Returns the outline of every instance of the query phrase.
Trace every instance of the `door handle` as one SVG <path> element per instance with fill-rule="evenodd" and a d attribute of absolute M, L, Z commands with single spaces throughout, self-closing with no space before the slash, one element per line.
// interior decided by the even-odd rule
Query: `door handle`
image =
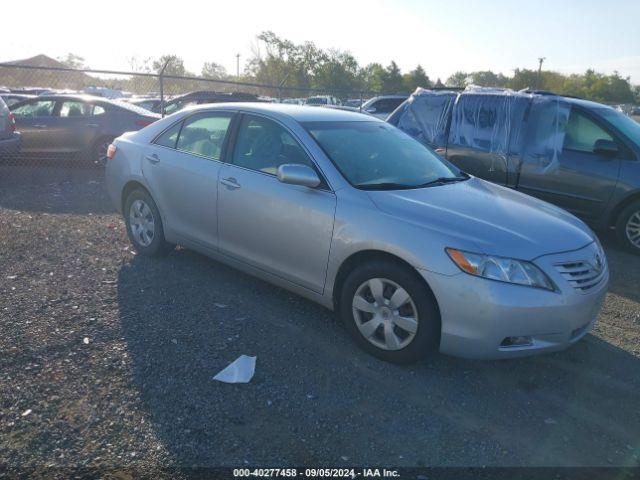
<path fill-rule="evenodd" d="M 232 177 L 224 179 L 221 179 L 220 182 L 221 183 L 231 189 L 237 189 L 241 187 L 240 184 L 238 184 L 236 179 Z"/>
<path fill-rule="evenodd" d="M 100 126 L 97 124 L 89 123 L 91 124 L 87 124 L 86 126 L 92 128 L 97 128 Z"/>
<path fill-rule="evenodd" d="M 160 160 L 157 155 L 158 154 L 151 154 L 149 155 L 145 155 L 145 159 L 149 161 L 150 163 L 155 164 L 159 163 L 160 161 Z"/>
<path fill-rule="evenodd" d="M 47 128 L 47 125 L 41 124 L 34 124 L 34 128 L 43 129 Z"/>

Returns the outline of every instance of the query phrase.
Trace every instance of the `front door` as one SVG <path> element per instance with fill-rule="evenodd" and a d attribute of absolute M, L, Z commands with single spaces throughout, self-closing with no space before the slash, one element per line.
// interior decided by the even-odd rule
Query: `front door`
<path fill-rule="evenodd" d="M 285 127 L 269 119 L 259 116 L 243 115 L 238 131 L 233 153 L 220 172 L 218 219 L 221 251 L 244 262 L 319 293 L 323 291 L 333 227 L 336 200 L 335 196 L 324 183 L 315 188 L 281 183 L 276 176 L 277 168 L 283 164 L 299 163 L 315 167 L 308 154 Z"/>
<path fill-rule="evenodd" d="M 52 152 L 56 151 L 52 144 L 52 128 L 54 121 L 54 111 L 56 103 L 55 99 L 33 99 L 26 103 L 11 110 L 15 117 L 17 130 L 22 133 L 22 146 L 21 151 L 25 153 L 29 153 Z"/>
<path fill-rule="evenodd" d="M 548 149 L 546 154 L 533 155 L 529 154 L 524 156 L 518 186 L 519 190 L 557 205 L 565 209 L 587 221 L 597 221 L 615 190 L 622 158 L 606 156 L 595 152 L 595 145 L 598 140 L 614 141 L 622 145 L 606 128 L 598 119 L 588 112 L 572 105 L 567 119 L 563 138 L 556 149 Z M 558 130 L 562 131 L 562 119 L 557 119 L 560 123 Z"/>
<path fill-rule="evenodd" d="M 151 189 L 163 217 L 165 229 L 170 236 L 178 236 L 212 249 L 217 248 L 218 239 L 216 215 L 219 171 L 222 165 L 227 134 L 233 114 L 221 112 L 204 112 L 195 114 L 169 128 L 146 149 L 143 160 L 143 173 Z"/>
<path fill-rule="evenodd" d="M 103 107 L 95 106 L 85 102 L 73 99 L 60 102 L 52 120 L 50 131 L 51 142 L 58 151 L 69 152 L 77 152 L 84 151 L 91 147 L 97 139 L 100 132 L 100 125 L 101 119 L 100 115 L 94 116 L 94 108 L 97 113 L 104 112 Z"/>

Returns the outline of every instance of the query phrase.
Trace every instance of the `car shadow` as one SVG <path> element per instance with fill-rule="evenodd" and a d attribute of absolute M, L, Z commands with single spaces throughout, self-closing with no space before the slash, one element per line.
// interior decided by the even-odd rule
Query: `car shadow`
<path fill-rule="evenodd" d="M 88 213 L 99 214 L 113 213 L 115 211 L 108 197 L 104 184 L 104 168 L 80 166 L 71 162 L 60 161 L 54 165 L 31 164 L 9 165 L 0 165 L 0 208 L 40 213 L 84 214 Z"/>
<path fill-rule="evenodd" d="M 606 254 L 609 265 L 610 277 L 609 292 L 620 296 L 637 303 L 640 303 L 640 256 L 628 252 L 621 248 L 618 242 L 614 231 L 609 230 L 597 232 Z M 635 265 L 637 268 L 630 267 Z"/>
<path fill-rule="evenodd" d="M 342 325 L 330 311 L 279 288 L 239 272 L 192 252 L 180 249 L 159 260 L 138 256 L 120 268 L 116 290 L 121 326 L 133 367 L 133 380 L 158 435 L 178 466 L 251 465 L 265 466 L 382 464 L 393 465 L 625 465 L 638 463 L 640 420 L 636 406 L 640 404 L 639 358 L 590 334 L 565 353 L 505 361 L 471 361 L 438 355 L 420 364 L 401 366 L 381 362 L 356 348 Z M 242 354 L 257 356 L 255 377 L 247 384 L 224 384 L 211 380 L 215 374 Z"/>

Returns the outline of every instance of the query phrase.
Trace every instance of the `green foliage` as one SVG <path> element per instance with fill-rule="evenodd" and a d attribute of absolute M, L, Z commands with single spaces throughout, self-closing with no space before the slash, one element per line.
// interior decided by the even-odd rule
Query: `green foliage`
<path fill-rule="evenodd" d="M 610 75 L 598 73 L 592 70 L 588 70 L 583 74 L 564 75 L 558 72 L 550 71 L 541 71 L 526 69 L 515 69 L 513 77 L 507 77 L 500 73 L 496 74 L 490 71 L 467 72 L 456 72 L 448 78 L 446 84 L 451 87 L 465 87 L 469 85 L 475 85 L 489 87 L 506 87 L 514 90 L 531 89 L 545 90 L 564 95 L 569 95 L 604 103 L 634 103 L 640 100 L 640 89 L 631 85 L 629 77 L 623 78 L 616 72 Z"/>
<path fill-rule="evenodd" d="M 57 60 L 65 66 L 69 68 L 78 69 L 86 69 L 90 68 L 85 64 L 85 59 L 78 55 L 71 53 L 67 53 L 67 55 L 62 57 L 58 57 Z"/>
<path fill-rule="evenodd" d="M 159 73 L 166 64 L 166 67 L 164 73 L 166 75 L 183 76 L 192 75 L 187 72 L 184 66 L 184 62 L 182 58 L 176 55 L 170 54 L 172 55 L 166 54 L 152 61 L 152 70 Z"/>
<path fill-rule="evenodd" d="M 469 78 L 469 74 L 459 71 L 451 75 L 446 81 L 446 86 L 451 87 L 460 88 L 464 88 L 470 83 Z"/>
<path fill-rule="evenodd" d="M 310 94 L 296 89 L 300 88 L 345 97 L 362 93 L 367 96 L 378 94 L 409 93 L 420 87 L 445 87 L 439 77 L 434 85 L 421 65 L 404 75 L 394 60 L 386 67 L 379 63 L 371 63 L 361 67 L 355 57 L 347 51 L 335 49 L 323 50 L 310 41 L 299 44 L 279 37 L 270 30 L 257 35 L 252 54 L 239 80 L 270 85 L 275 87 L 239 87 L 193 79 L 165 79 L 164 89 L 167 94 L 179 94 L 194 90 L 244 91 L 272 96 L 297 97 Z M 557 72 L 528 69 L 515 69 L 511 77 L 488 70 L 471 72 L 457 71 L 446 80 L 446 86 L 463 88 L 469 85 L 510 88 L 515 90 L 528 89 L 542 89 L 565 95 L 570 95 L 605 103 L 640 103 L 640 86 L 632 86 L 629 78 L 622 77 L 618 72 L 608 75 L 589 70 L 582 74 L 565 75 Z M 136 93 L 158 91 L 157 78 L 132 76 L 128 78 L 108 79 L 79 72 L 61 73 L 43 70 L 0 69 L 0 84 L 14 87 L 27 86 L 79 89 L 92 85 L 123 89 Z M 132 57 L 128 60 L 132 70 L 143 73 L 158 73 L 166 63 L 165 75 L 193 77 L 186 69 L 182 58 L 171 53 L 154 59 Z M 223 66 L 214 62 L 206 62 L 201 71 L 202 77 L 213 80 L 225 80 L 230 78 Z M 58 59 L 63 65 L 76 69 L 87 68 L 82 57 L 71 53 Z M 59 63 L 41 54 L 31 59 L 35 65 L 45 66 Z"/>
<path fill-rule="evenodd" d="M 215 62 L 207 62 L 202 66 L 201 76 L 212 79 L 218 79 L 223 80 L 229 78 L 225 67 Z"/>
<path fill-rule="evenodd" d="M 411 92 L 415 91 L 417 87 L 427 88 L 432 86 L 432 83 L 424 70 L 420 64 L 415 69 L 408 73 L 403 75 L 403 86 L 405 92 Z"/>

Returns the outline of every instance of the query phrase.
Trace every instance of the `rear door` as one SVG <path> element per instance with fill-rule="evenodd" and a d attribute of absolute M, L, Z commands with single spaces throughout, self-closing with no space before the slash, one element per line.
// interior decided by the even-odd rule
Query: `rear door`
<path fill-rule="evenodd" d="M 161 212 L 167 230 L 193 242 L 213 249 L 217 248 L 218 240 L 216 215 L 217 205 L 218 175 L 223 159 L 229 129 L 234 113 L 224 112 L 203 112 L 194 114 L 175 124 L 158 137 L 145 151 L 143 162 L 143 172 Z"/>
<path fill-rule="evenodd" d="M 536 156 L 530 152 L 524 157 L 518 185 L 518 189 L 564 208 L 587 221 L 596 221 L 603 212 L 616 187 L 619 174 L 621 161 L 627 151 L 622 141 L 611 132 L 602 120 L 587 110 L 573 105 L 566 116 L 557 118 L 561 147 L 556 150 L 548 149 L 547 153 Z M 596 140 L 607 140 L 616 142 L 619 146 L 620 154 L 611 158 L 594 152 Z M 550 109 L 557 108 L 551 104 Z M 535 124 L 529 128 L 537 128 Z M 567 125 L 561 125 L 565 120 Z"/>
<path fill-rule="evenodd" d="M 22 146 L 21 151 L 25 153 L 33 152 L 53 152 L 57 150 L 51 143 L 50 133 L 54 122 L 54 112 L 56 104 L 56 99 L 34 99 L 16 107 L 15 105 L 12 111 L 15 117 L 17 129 L 22 135 Z"/>

